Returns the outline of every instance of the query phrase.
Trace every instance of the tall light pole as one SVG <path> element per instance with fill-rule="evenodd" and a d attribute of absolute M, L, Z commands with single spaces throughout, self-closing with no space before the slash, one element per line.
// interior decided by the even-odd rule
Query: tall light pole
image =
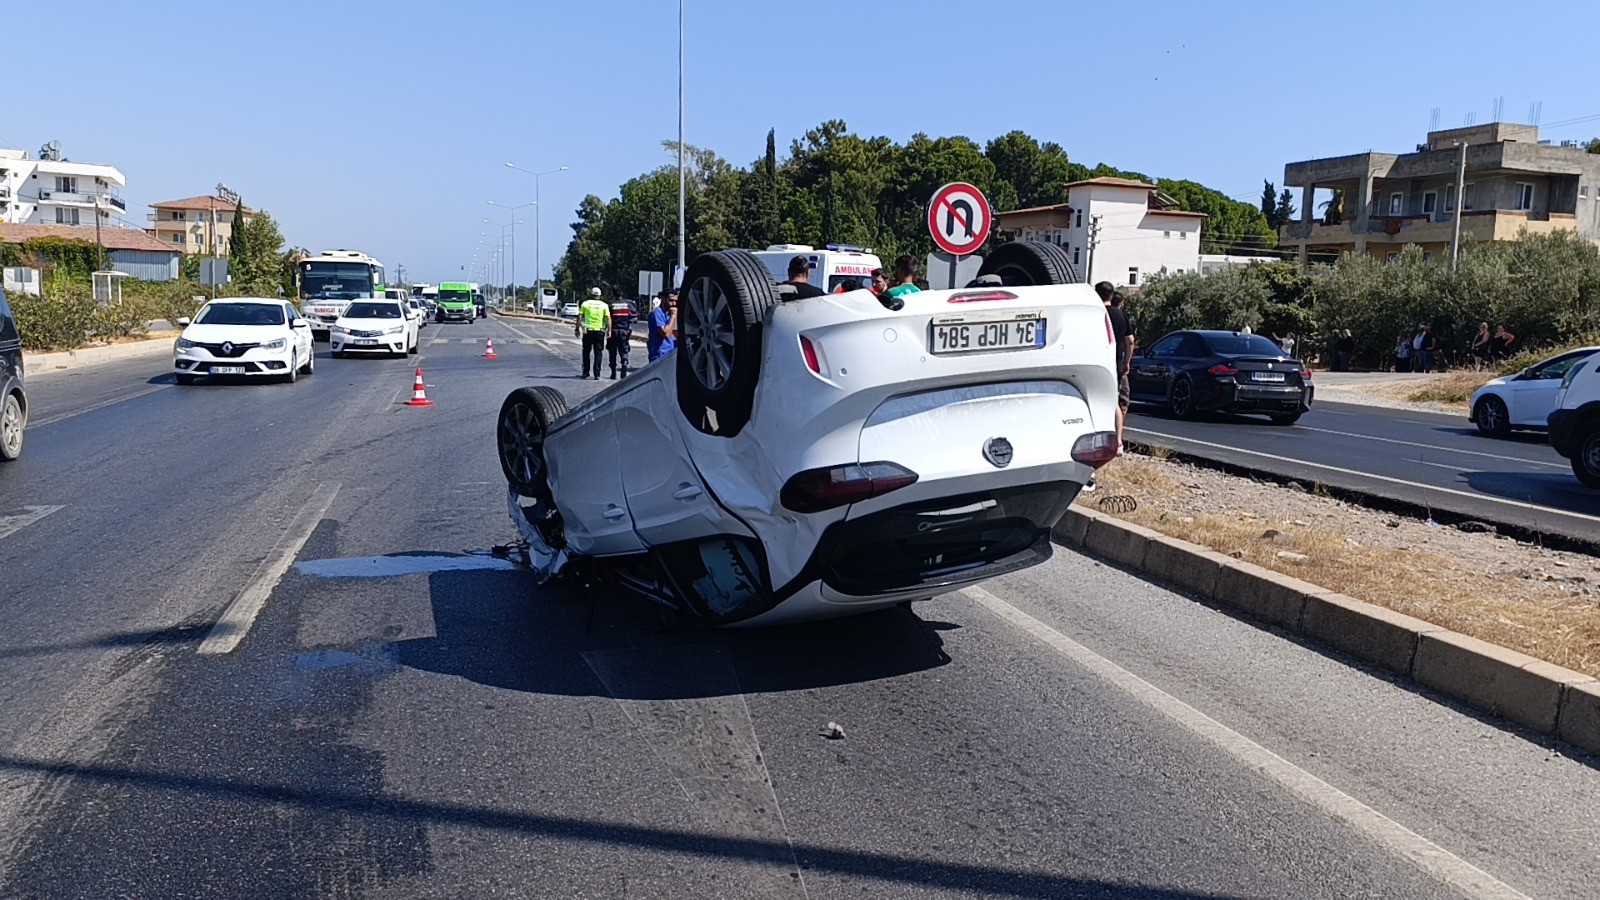
<path fill-rule="evenodd" d="M 515 300 L 515 288 L 516 284 L 515 271 L 515 260 L 517 248 L 515 234 L 515 221 L 513 221 L 511 231 L 511 254 L 510 258 L 511 268 L 511 275 L 510 282 L 513 302 Z M 502 204 L 489 199 L 489 205 L 508 210 L 514 218 L 516 210 L 524 208 L 537 206 L 537 201 L 525 204 L 515 205 Z"/>
<path fill-rule="evenodd" d="M 678 158 L 679 180 L 678 205 L 678 239 L 677 256 L 678 272 L 686 271 L 685 183 L 684 80 L 684 46 L 685 0 L 679 0 L 679 23 L 678 110 Z"/>
<path fill-rule="evenodd" d="M 533 204 L 535 208 L 536 241 L 536 291 L 542 287 L 543 274 L 541 257 L 540 232 L 541 213 L 542 209 L 539 205 L 540 193 L 540 179 L 542 175 L 553 174 L 569 170 L 568 166 L 564 165 L 554 169 L 543 171 L 535 171 L 524 169 L 508 161 L 505 167 L 535 176 L 535 199 Z"/>
<path fill-rule="evenodd" d="M 484 219 L 483 222 L 500 228 L 500 236 L 499 253 L 501 253 L 499 278 L 503 281 L 505 273 L 505 251 L 506 229 L 512 229 L 513 237 L 515 225 L 521 223 L 521 220 L 513 220 L 509 223 L 503 225 L 488 219 Z"/>

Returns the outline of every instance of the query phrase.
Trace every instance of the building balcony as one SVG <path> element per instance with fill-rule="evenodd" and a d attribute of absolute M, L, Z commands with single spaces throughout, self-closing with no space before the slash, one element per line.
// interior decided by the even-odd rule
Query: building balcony
<path fill-rule="evenodd" d="M 109 193 L 99 192 L 70 192 L 50 190 L 39 190 L 39 202 L 63 206 L 77 206 L 115 209 L 122 212 L 126 212 L 126 203 L 119 197 Z"/>
<path fill-rule="evenodd" d="M 1454 232 L 1454 213 L 1436 213 L 1413 216 L 1379 216 L 1351 220 L 1331 225 L 1319 221 L 1286 223 L 1280 230 L 1280 246 L 1354 245 L 1358 242 L 1397 247 L 1409 244 L 1429 244 L 1450 243 Z M 1481 243 L 1517 240 L 1524 229 L 1531 234 L 1546 234 L 1561 230 L 1576 230 L 1576 218 L 1573 214 L 1549 213 L 1496 209 L 1464 212 L 1461 233 Z"/>

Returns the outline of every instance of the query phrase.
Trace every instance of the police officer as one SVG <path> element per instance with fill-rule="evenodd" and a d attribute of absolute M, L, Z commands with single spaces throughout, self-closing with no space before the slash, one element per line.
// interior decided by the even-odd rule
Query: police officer
<path fill-rule="evenodd" d="M 582 337 L 583 368 L 580 377 L 600 378 L 600 370 L 605 340 L 611 326 L 611 310 L 603 299 L 601 290 L 597 287 L 590 289 L 590 296 L 580 306 L 576 326 Z M 592 369 L 590 364 L 592 354 Z"/>
<path fill-rule="evenodd" d="M 606 346 L 610 368 L 610 378 L 615 381 L 618 377 L 619 359 L 622 377 L 626 379 L 630 370 L 629 356 L 631 341 L 631 331 L 635 317 L 632 304 L 618 297 L 611 305 L 611 324 Z"/>

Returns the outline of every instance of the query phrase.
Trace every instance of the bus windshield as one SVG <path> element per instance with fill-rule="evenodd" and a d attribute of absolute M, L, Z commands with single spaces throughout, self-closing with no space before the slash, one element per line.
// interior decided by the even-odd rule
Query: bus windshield
<path fill-rule="evenodd" d="M 349 299 L 372 296 L 375 286 L 372 268 L 366 264 L 349 262 L 318 262 L 312 261 L 301 264 L 301 296 L 310 298 Z"/>

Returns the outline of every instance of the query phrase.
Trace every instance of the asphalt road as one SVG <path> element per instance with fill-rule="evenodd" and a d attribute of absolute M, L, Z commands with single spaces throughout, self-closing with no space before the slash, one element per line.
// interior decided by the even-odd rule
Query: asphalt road
<path fill-rule="evenodd" d="M 1319 401 L 1294 427 L 1273 426 L 1262 416 L 1217 415 L 1191 421 L 1177 420 L 1155 407 L 1134 405 L 1125 432 L 1129 440 L 1284 476 L 1408 502 L 1470 518 L 1509 523 L 1534 533 L 1559 535 L 1588 544 L 1600 543 L 1600 494 L 1582 486 L 1573 475 L 1568 461 L 1556 454 L 1542 434 L 1516 433 L 1504 440 L 1484 437 L 1463 417 Z"/>
<path fill-rule="evenodd" d="M 1600 876 L 1597 761 L 1567 758 L 1544 744 L 1071 552 L 980 590 L 871 616 L 776 630 L 713 632 L 675 624 L 637 599 L 539 585 L 483 554 L 513 536 L 492 443 L 493 415 L 508 388 L 546 382 L 579 399 L 599 384 L 575 380 L 577 347 L 558 325 L 490 322 L 428 327 L 420 360 L 329 360 L 297 385 L 168 386 L 160 359 L 38 378 L 26 455 L 0 479 L 0 897 L 1312 897 L 1589 897 Z M 436 408 L 403 408 L 420 361 Z M 500 361 L 481 360 L 481 338 L 494 334 Z"/>

